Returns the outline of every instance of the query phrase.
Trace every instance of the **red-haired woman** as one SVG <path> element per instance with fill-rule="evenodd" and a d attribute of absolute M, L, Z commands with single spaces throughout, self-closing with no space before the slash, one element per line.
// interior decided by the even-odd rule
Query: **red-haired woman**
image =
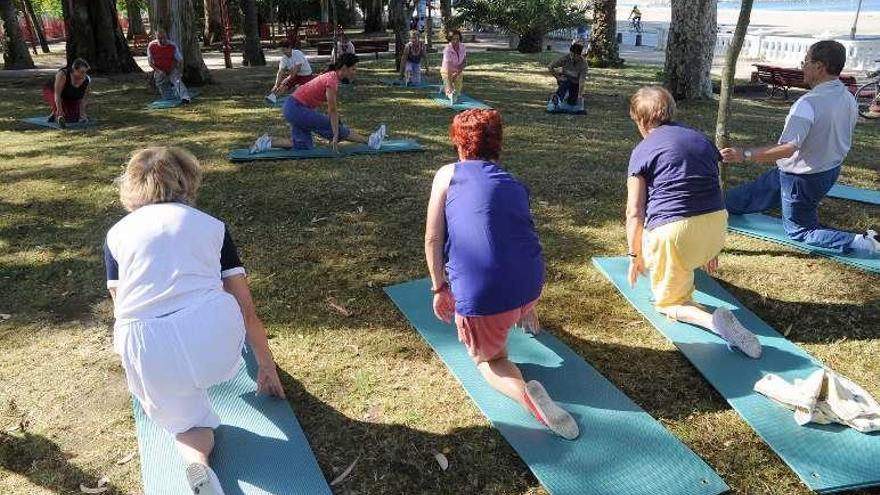
<path fill-rule="evenodd" d="M 562 437 L 572 440 L 578 436 L 578 428 L 573 418 L 553 402 L 541 384 L 535 380 L 526 383 L 521 372 L 507 357 L 506 340 L 511 328 L 518 323 L 526 331 L 536 333 L 540 330 L 535 308 L 543 287 L 544 269 L 542 251 L 530 212 L 528 188 L 497 164 L 502 144 L 502 120 L 497 110 L 468 110 L 456 116 L 451 127 L 451 138 L 458 151 L 459 161 L 444 166 L 436 173 L 428 206 L 425 243 L 426 258 L 432 281 L 434 315 L 448 323 L 455 321 L 460 341 L 465 345 L 481 373 L 490 385 L 522 405 L 540 422 Z"/>

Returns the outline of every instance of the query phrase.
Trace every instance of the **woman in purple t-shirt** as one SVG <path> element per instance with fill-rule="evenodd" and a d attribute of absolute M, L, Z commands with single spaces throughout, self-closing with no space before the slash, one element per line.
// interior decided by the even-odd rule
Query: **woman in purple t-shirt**
<path fill-rule="evenodd" d="M 648 271 L 656 310 L 670 318 L 703 327 L 715 333 L 750 357 L 757 358 L 761 356 L 761 346 L 756 337 L 743 326 L 728 308 L 717 308 L 711 313 L 693 301 L 694 271 L 701 267 L 712 273 L 717 267 L 717 257 L 724 245 L 727 227 L 727 217 L 718 174 L 719 151 L 702 133 L 674 123 L 675 101 L 666 89 L 656 86 L 645 86 L 631 97 L 630 114 L 644 139 L 633 150 L 628 168 L 626 226 L 630 260 L 629 283 L 634 286 L 638 277 Z"/>

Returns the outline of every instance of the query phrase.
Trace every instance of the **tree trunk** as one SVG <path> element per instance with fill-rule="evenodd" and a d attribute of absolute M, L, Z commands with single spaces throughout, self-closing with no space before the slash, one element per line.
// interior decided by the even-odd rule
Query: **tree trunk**
<path fill-rule="evenodd" d="M 25 15 L 29 16 L 32 25 L 41 47 L 43 53 L 48 53 L 50 52 L 42 22 L 42 18 L 36 14 L 31 0 L 22 0 L 22 6 L 25 11 Z"/>
<path fill-rule="evenodd" d="M 67 63 L 71 64 L 76 58 L 83 58 L 88 62 L 94 72 L 106 74 L 142 72 L 140 68 L 133 59 L 123 32 L 119 24 L 115 0 L 65 0 L 61 2 L 65 22 L 68 28 L 66 47 Z"/>
<path fill-rule="evenodd" d="M 385 30 L 383 19 L 383 0 L 362 0 L 362 9 L 364 13 L 364 32 L 369 33 L 384 32 Z"/>
<path fill-rule="evenodd" d="M 588 57 L 590 66 L 599 67 L 620 67 L 623 63 L 619 56 L 619 48 L 616 37 L 617 28 L 616 13 L 616 0 L 596 0 L 593 5 L 592 35 Z"/>
<path fill-rule="evenodd" d="M 150 0 L 153 4 L 157 21 L 157 28 L 164 28 L 169 38 L 177 44 L 183 55 L 183 80 L 187 85 L 200 86 L 210 82 L 211 77 L 202 56 L 197 35 L 195 11 L 191 0 Z"/>
<path fill-rule="evenodd" d="M 396 70 L 399 72 L 403 63 L 402 58 L 405 45 L 408 38 L 408 30 L 409 24 L 406 12 L 406 0 L 390 0 L 389 5 L 389 19 L 393 28 L 395 36 L 395 52 Z"/>
<path fill-rule="evenodd" d="M 729 146 L 730 134 L 728 126 L 732 109 L 732 96 L 737 63 L 749 24 L 753 0 L 742 0 L 741 8 L 735 31 L 726 55 L 725 65 L 722 73 L 721 86 L 715 137 L 716 145 L 720 150 Z M 723 189 L 727 181 L 728 170 L 726 166 L 721 164 L 721 180 Z"/>
<path fill-rule="evenodd" d="M 447 31 L 451 28 L 450 23 L 452 19 L 452 0 L 440 0 L 440 10 L 442 21 L 443 29 Z"/>
<path fill-rule="evenodd" d="M 543 44 L 545 33 L 534 31 L 530 31 L 532 32 L 520 33 L 519 42 L 516 49 L 521 53 L 540 53 L 543 49 Z"/>
<path fill-rule="evenodd" d="M 142 35 L 147 34 L 143 20 L 141 9 L 141 4 L 139 0 L 126 0 L 126 8 L 129 25 L 128 28 L 128 39 L 133 39 L 135 35 Z"/>
<path fill-rule="evenodd" d="M 4 69 L 25 69 L 34 68 L 33 60 L 28 50 L 27 44 L 19 27 L 18 20 L 18 11 L 13 0 L 0 0 L 0 15 L 2 15 L 4 30 L 4 38 L 3 43 L 5 47 L 3 54 L 4 64 Z"/>
<path fill-rule="evenodd" d="M 676 99 L 707 99 L 712 97 L 711 69 L 717 33 L 717 0 L 672 0 L 672 14 L 666 55 L 665 72 L 665 84 Z"/>
<path fill-rule="evenodd" d="M 213 43 L 220 42 L 223 38 L 223 23 L 220 2 L 224 0 L 204 0 L 204 15 L 205 19 L 204 46 L 209 46 Z"/>
<path fill-rule="evenodd" d="M 247 66 L 266 66 L 265 57 L 262 50 L 259 29 L 258 18 L 255 0 L 240 0 L 242 10 L 244 17 L 244 34 L 243 63 Z"/>
<path fill-rule="evenodd" d="M 158 20 L 156 16 L 156 4 L 155 0 L 148 0 L 146 3 L 149 25 L 149 34 L 151 38 L 155 36 L 158 23 Z"/>

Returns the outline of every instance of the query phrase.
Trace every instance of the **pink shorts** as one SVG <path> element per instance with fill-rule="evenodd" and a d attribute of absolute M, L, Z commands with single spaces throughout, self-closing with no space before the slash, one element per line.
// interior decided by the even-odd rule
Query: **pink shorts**
<path fill-rule="evenodd" d="M 521 307 L 494 315 L 480 316 L 463 316 L 456 313 L 455 318 L 459 339 L 467 348 L 470 355 L 477 362 L 487 361 L 497 356 L 505 347 L 508 334 L 513 326 L 527 313 L 532 310 L 538 301 L 537 299 Z"/>

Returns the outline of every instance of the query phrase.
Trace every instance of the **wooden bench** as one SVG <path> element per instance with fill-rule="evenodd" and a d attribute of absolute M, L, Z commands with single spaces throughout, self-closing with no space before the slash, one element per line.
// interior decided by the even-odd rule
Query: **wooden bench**
<path fill-rule="evenodd" d="M 760 82 L 768 85 L 767 92 L 770 98 L 779 96 L 786 101 L 789 95 L 789 90 L 792 88 L 811 89 L 804 80 L 804 75 L 803 70 L 795 68 L 786 68 L 775 66 L 759 64 L 753 64 L 757 70 L 753 72 L 751 76 L 752 82 Z M 839 78 L 848 89 L 853 94 L 858 86 L 854 76 L 841 74 Z"/>
<path fill-rule="evenodd" d="M 351 40 L 355 48 L 356 54 L 374 53 L 376 60 L 378 60 L 378 54 L 390 51 L 389 48 L 390 42 L 390 38 L 376 38 L 372 39 L 367 39 Z M 318 43 L 317 50 L 318 55 L 329 55 L 332 53 L 333 41 Z"/>

